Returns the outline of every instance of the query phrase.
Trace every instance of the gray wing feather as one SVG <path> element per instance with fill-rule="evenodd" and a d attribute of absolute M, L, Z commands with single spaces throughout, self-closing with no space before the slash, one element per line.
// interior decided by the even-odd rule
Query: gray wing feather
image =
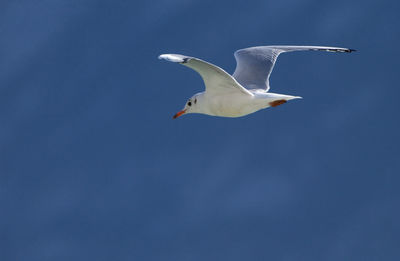
<path fill-rule="evenodd" d="M 336 47 L 314 46 L 259 46 L 257 47 L 252 47 L 238 50 L 234 53 L 237 64 L 233 77 L 243 86 L 249 89 L 262 89 L 269 90 L 269 78 L 277 58 L 281 53 L 285 52 L 298 51 L 313 50 L 333 52 L 351 52 L 356 50 Z"/>
<path fill-rule="evenodd" d="M 164 59 L 168 61 L 179 63 L 188 67 L 194 70 L 199 73 L 203 80 L 205 84 L 206 92 L 216 94 L 222 92 L 240 92 L 243 94 L 252 96 L 252 93 L 242 86 L 229 74 L 221 68 L 215 65 L 197 58 L 178 54 L 163 54 L 159 56 L 159 59 Z"/>

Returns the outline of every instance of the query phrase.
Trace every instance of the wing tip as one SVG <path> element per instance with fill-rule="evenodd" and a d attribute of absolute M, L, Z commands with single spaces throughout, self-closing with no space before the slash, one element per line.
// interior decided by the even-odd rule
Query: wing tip
<path fill-rule="evenodd" d="M 344 49 L 339 49 L 336 51 L 340 52 L 344 52 L 349 53 L 358 51 L 356 49 L 346 48 L 342 48 Z"/>
<path fill-rule="evenodd" d="M 340 52 L 344 53 L 342 52 L 349 53 L 358 51 L 356 49 L 344 48 L 331 48 L 329 49 L 314 49 L 317 50 L 324 50 L 328 52 Z"/>
<path fill-rule="evenodd" d="M 179 63 L 187 63 L 190 59 L 191 58 L 186 56 L 175 54 L 162 54 L 158 56 L 158 59 L 160 59 L 172 62 Z"/>

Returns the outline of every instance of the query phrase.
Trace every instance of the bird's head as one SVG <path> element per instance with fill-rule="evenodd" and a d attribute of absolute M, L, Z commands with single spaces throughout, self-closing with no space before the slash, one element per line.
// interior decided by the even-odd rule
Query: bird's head
<path fill-rule="evenodd" d="M 175 114 L 173 117 L 175 119 L 179 117 L 184 114 L 192 113 L 196 113 L 200 112 L 200 106 L 202 99 L 202 94 L 200 93 L 198 94 L 196 94 L 189 99 L 188 100 L 185 105 L 183 109 Z"/>

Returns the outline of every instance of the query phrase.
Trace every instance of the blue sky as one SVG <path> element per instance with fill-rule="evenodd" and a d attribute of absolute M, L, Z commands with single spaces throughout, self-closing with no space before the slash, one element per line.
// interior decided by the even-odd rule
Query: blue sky
<path fill-rule="evenodd" d="M 0 164 L 0 260 L 399 260 L 400 225 L 399 192 L 399 90 L 398 86 L 399 26 L 398 1 L 219 1 L 60 1 L 21 1 L 3 1 L 0 5 Z M 193 94 L 203 90 L 202 78 L 188 68 L 158 60 L 160 53 L 180 53 L 201 58 L 232 72 L 235 67 L 234 50 L 251 46 L 280 44 L 341 46 L 357 49 L 357 53 L 339 54 L 316 52 L 299 52 L 280 55 L 271 77 L 271 91 L 305 98 L 236 119 L 189 114 L 172 121 L 173 116 Z"/>

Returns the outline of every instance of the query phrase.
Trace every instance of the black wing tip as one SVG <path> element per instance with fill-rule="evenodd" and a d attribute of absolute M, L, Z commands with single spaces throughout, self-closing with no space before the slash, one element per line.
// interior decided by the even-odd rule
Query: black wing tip
<path fill-rule="evenodd" d="M 349 53 L 357 51 L 358 50 L 346 48 L 337 48 L 323 49 L 319 49 L 315 48 L 317 49 L 311 49 L 314 50 L 318 50 L 330 52 L 336 52 Z"/>
<path fill-rule="evenodd" d="M 186 57 L 181 60 L 183 61 L 179 63 L 183 64 L 187 63 L 190 59 L 189 57 L 188 57 Z"/>
<path fill-rule="evenodd" d="M 184 64 L 188 62 L 193 58 L 191 57 L 178 54 L 162 54 L 160 55 L 159 55 L 158 59 L 162 59 L 166 60 L 170 62 L 181 63 L 179 64 Z"/>
<path fill-rule="evenodd" d="M 348 53 L 355 52 L 358 50 L 347 48 L 342 48 L 340 49 L 329 49 L 326 51 L 337 52 L 343 52 Z"/>

